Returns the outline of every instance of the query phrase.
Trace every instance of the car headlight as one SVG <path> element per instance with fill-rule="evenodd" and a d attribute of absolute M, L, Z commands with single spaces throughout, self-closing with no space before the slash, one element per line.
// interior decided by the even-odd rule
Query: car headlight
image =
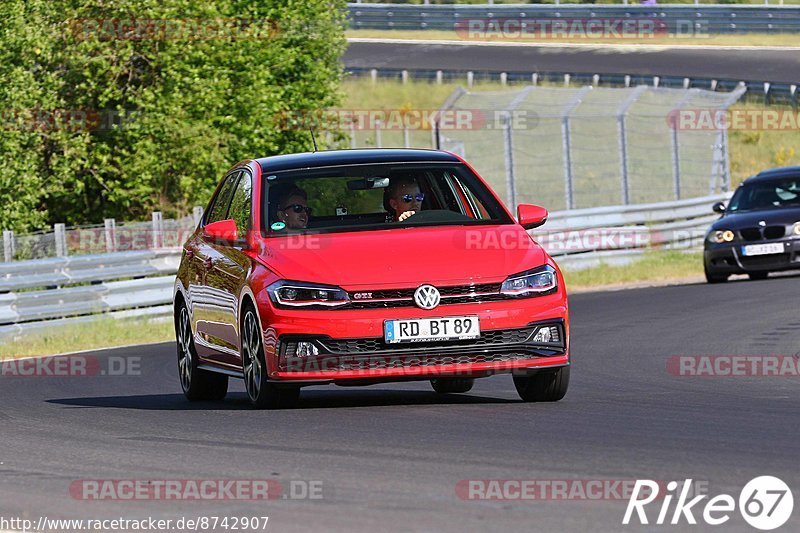
<path fill-rule="evenodd" d="M 734 240 L 735 236 L 734 232 L 730 230 L 717 230 L 712 232 L 709 236 L 710 240 L 714 242 L 719 243 L 731 242 Z"/>
<path fill-rule="evenodd" d="M 504 281 L 501 287 L 501 293 L 510 296 L 534 296 L 554 292 L 557 288 L 557 276 L 554 268 L 549 265 L 545 265 L 535 269 L 513 275 Z"/>
<path fill-rule="evenodd" d="M 800 221 L 799 221 L 795 223 L 792 228 L 792 234 L 796 236 L 800 236 Z"/>
<path fill-rule="evenodd" d="M 337 307 L 351 303 L 348 293 L 339 287 L 319 284 L 281 280 L 274 283 L 267 288 L 268 293 L 273 303 L 279 307 Z"/>

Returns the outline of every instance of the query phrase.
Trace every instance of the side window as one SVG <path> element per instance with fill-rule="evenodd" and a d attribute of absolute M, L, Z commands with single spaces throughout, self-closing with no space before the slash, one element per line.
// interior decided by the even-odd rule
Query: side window
<path fill-rule="evenodd" d="M 233 194 L 227 218 L 233 219 L 236 223 L 238 234 L 242 239 L 250 229 L 251 215 L 251 202 L 252 180 L 249 172 L 243 172 L 239 181 Z"/>
<path fill-rule="evenodd" d="M 224 184 L 220 189 L 212 204 L 206 219 L 206 224 L 226 219 L 232 193 L 240 172 L 232 172 L 225 180 Z"/>

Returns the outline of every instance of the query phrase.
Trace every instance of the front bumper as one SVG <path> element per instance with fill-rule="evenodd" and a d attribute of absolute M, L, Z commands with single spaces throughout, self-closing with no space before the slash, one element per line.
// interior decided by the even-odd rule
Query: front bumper
<path fill-rule="evenodd" d="M 429 379 L 446 376 L 477 377 L 506 372 L 525 372 L 568 365 L 569 329 L 566 294 L 561 291 L 546 296 L 497 302 L 446 305 L 427 312 L 417 308 L 405 308 L 318 312 L 269 309 L 268 313 L 262 313 L 265 352 L 270 379 L 278 381 L 335 381 Z M 384 320 L 477 315 L 480 321 L 481 335 L 479 339 L 456 341 L 386 344 L 383 337 Z M 558 343 L 532 342 L 536 329 L 545 325 L 555 326 L 559 333 Z M 320 352 L 316 356 L 294 357 L 291 347 L 300 341 L 313 342 Z"/>
<path fill-rule="evenodd" d="M 730 243 L 706 245 L 704 252 L 704 259 L 707 271 L 714 273 L 733 274 L 752 272 L 761 272 L 800 269 L 800 239 L 793 238 L 744 243 L 740 241 Z M 747 257 L 742 254 L 742 247 L 751 244 L 772 244 L 779 243 L 784 246 L 784 253 Z"/>

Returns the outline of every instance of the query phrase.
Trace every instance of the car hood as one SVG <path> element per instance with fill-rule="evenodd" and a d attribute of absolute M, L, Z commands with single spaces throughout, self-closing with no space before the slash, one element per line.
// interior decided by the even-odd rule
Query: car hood
<path fill-rule="evenodd" d="M 543 265 L 547 256 L 541 247 L 518 225 L 498 226 L 459 226 L 443 228 L 410 227 L 386 230 L 270 237 L 263 239 L 260 256 L 263 262 L 285 279 L 337 285 L 346 288 L 386 288 L 412 286 L 423 283 L 441 284 L 486 283 L 501 281 L 510 275 Z"/>
<path fill-rule="evenodd" d="M 735 230 L 758 227 L 760 222 L 764 221 L 766 226 L 775 225 L 791 225 L 800 220 L 800 207 L 786 207 L 764 210 L 736 212 L 727 214 L 712 224 L 711 230 L 722 230 L 726 229 Z"/>

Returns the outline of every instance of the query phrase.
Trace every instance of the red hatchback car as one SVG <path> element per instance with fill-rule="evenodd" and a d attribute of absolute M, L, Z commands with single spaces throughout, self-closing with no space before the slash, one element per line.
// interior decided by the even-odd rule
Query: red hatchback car
<path fill-rule="evenodd" d="M 221 399 L 226 395 L 229 377 L 243 378 L 250 402 L 257 407 L 289 406 L 297 401 L 301 387 L 321 384 L 358 385 L 428 379 L 437 393 L 469 392 L 476 378 L 510 372 L 520 397 L 526 401 L 558 401 L 566 394 L 570 372 L 568 304 L 563 278 L 555 262 L 525 231 L 545 223 L 548 211 L 538 206 L 519 205 L 516 220 L 467 162 L 445 151 L 379 149 L 330 151 L 269 157 L 240 163 L 225 175 L 210 201 L 199 227 L 186 243 L 173 294 L 180 382 L 189 400 Z"/>

